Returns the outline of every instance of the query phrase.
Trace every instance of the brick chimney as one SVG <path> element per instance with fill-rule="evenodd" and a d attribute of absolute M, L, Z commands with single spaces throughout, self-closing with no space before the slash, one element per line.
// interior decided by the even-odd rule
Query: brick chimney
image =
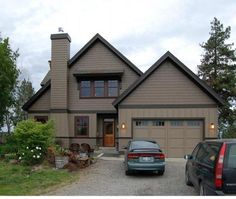
<path fill-rule="evenodd" d="M 69 137 L 68 103 L 68 61 L 70 58 L 70 44 L 71 40 L 70 36 L 66 33 L 60 33 L 58 34 L 52 34 L 51 37 L 51 94 L 51 109 L 50 113 L 51 119 L 53 119 L 55 123 L 56 138 L 61 141 L 64 147 L 69 147 L 69 139 L 63 139 L 63 137 Z"/>

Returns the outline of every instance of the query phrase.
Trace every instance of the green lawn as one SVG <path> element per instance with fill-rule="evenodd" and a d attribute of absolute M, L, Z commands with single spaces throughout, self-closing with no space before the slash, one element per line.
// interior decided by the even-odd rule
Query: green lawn
<path fill-rule="evenodd" d="M 74 181 L 79 178 L 79 172 L 69 172 L 66 170 L 56 170 L 52 168 L 48 167 L 44 167 L 43 169 L 36 171 L 31 171 L 32 168 L 19 165 L 15 165 L 1 161 L 0 162 L 0 195 L 38 195 L 49 191 Z"/>

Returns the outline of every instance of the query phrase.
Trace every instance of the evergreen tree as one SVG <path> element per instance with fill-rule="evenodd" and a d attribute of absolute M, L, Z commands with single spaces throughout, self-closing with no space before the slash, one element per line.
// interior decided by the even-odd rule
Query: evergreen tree
<path fill-rule="evenodd" d="M 230 37 L 231 30 L 230 26 L 224 29 L 223 24 L 215 17 L 211 24 L 210 38 L 205 42 L 199 45 L 203 48 L 204 52 L 202 56 L 201 63 L 198 67 L 198 76 L 201 78 L 217 92 L 225 102 L 224 106 L 219 108 L 219 116 L 220 132 L 225 131 L 225 128 L 232 128 L 233 125 L 235 125 L 236 115 L 235 105 L 236 99 L 236 69 L 235 60 L 236 62 L 235 50 L 233 47 L 234 43 L 225 43 Z"/>
<path fill-rule="evenodd" d="M 22 108 L 23 105 L 33 96 L 35 92 L 31 82 L 29 80 L 23 79 L 23 80 L 20 84 L 16 90 L 16 98 L 14 110 L 15 114 L 14 125 L 16 125 L 16 123 L 23 120 L 27 118 L 27 114 Z"/>

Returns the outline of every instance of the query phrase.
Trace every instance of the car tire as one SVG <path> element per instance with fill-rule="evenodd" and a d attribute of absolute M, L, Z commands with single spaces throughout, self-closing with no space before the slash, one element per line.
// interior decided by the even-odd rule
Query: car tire
<path fill-rule="evenodd" d="M 127 176 L 131 175 L 133 173 L 129 170 L 126 170 L 125 173 Z"/>
<path fill-rule="evenodd" d="M 185 181 L 186 185 L 191 186 L 192 186 L 192 183 L 189 178 L 189 174 L 188 170 L 186 170 L 185 175 Z"/>
<path fill-rule="evenodd" d="M 204 187 L 203 183 L 200 183 L 199 188 L 199 196 L 206 196 L 205 188 Z"/>
<path fill-rule="evenodd" d="M 158 171 L 158 175 L 163 175 L 165 171 L 166 170 L 160 170 L 162 171 Z"/>

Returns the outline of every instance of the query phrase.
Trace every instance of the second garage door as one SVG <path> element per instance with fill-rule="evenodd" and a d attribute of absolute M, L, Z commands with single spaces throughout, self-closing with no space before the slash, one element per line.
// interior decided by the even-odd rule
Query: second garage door
<path fill-rule="evenodd" d="M 203 120 L 174 120 L 144 119 L 137 119 L 139 120 L 134 120 L 133 125 L 133 138 L 147 138 L 145 139 L 151 138 L 156 140 L 160 145 L 167 157 L 182 157 L 186 154 L 190 154 L 197 143 L 203 139 Z"/>

